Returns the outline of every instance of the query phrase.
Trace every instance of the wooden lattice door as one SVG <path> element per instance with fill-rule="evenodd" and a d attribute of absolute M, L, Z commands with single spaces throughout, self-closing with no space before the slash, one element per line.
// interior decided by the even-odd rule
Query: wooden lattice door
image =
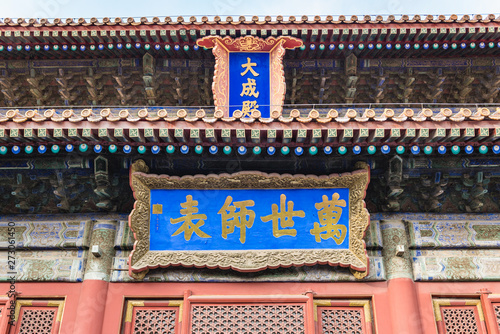
<path fill-rule="evenodd" d="M 484 318 L 484 316 L 481 303 L 479 299 L 434 299 L 434 308 L 438 333 L 441 334 L 483 334 L 487 333 Z"/>
<path fill-rule="evenodd" d="M 127 334 L 175 334 L 180 333 L 180 327 L 182 307 L 183 303 L 179 300 L 129 300 L 127 303 L 125 319 L 122 333 Z"/>
<path fill-rule="evenodd" d="M 315 309 L 316 333 L 327 334 L 341 333 L 364 334 L 371 334 L 372 332 L 371 304 L 369 300 L 320 300 L 314 300 Z"/>
<path fill-rule="evenodd" d="M 55 334 L 59 333 L 60 324 L 62 319 L 64 301 L 58 300 L 16 300 L 16 309 L 15 320 L 11 328 L 11 333 L 18 334 Z"/>

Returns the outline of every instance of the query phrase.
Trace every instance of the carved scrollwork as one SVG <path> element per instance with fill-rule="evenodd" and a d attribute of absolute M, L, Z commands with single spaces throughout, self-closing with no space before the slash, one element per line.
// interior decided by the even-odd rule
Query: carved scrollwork
<path fill-rule="evenodd" d="M 197 45 L 206 48 L 212 48 L 216 61 L 212 89 L 214 97 L 214 103 L 215 107 L 223 112 L 227 118 L 229 114 L 229 52 L 269 52 L 271 58 L 270 63 L 271 77 L 270 84 L 271 98 L 270 102 L 271 106 L 271 111 L 275 111 L 281 116 L 284 101 L 286 88 L 283 64 L 283 59 L 286 49 L 294 49 L 303 45 L 302 40 L 289 36 L 271 37 L 264 39 L 253 36 L 245 36 L 234 39 L 228 36 L 223 38 L 216 36 L 208 36 L 196 41 Z"/>

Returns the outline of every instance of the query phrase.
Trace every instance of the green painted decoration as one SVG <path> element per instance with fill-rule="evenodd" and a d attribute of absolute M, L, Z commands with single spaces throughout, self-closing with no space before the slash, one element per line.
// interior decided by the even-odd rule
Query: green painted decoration
<path fill-rule="evenodd" d="M 79 147 L 79 151 L 82 152 L 86 152 L 88 149 L 88 145 L 84 144 L 80 144 Z"/>

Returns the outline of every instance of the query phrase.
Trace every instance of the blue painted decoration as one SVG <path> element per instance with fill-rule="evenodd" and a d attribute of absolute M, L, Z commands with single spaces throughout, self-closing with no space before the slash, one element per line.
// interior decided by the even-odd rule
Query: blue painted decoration
<path fill-rule="evenodd" d="M 211 154 L 215 154 L 219 151 L 218 150 L 217 146 L 213 145 L 211 147 L 210 145 L 209 151 Z"/>
<path fill-rule="evenodd" d="M 195 250 L 211 251 L 216 250 L 306 249 L 349 249 L 349 188 L 329 189 L 247 189 L 217 190 L 154 189 L 150 191 L 150 250 L 156 251 Z"/>
<path fill-rule="evenodd" d="M 238 148 L 238 152 L 240 155 L 244 155 L 248 152 L 247 151 L 246 147 L 242 146 L 241 146 L 239 147 Z"/>

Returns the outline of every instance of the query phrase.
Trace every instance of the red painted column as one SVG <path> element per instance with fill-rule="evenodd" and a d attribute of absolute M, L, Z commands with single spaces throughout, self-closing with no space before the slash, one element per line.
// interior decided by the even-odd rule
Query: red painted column
<path fill-rule="evenodd" d="M 77 310 L 77 314 L 73 333 L 78 334 L 101 333 L 103 323 L 110 276 L 109 275 L 114 254 L 114 242 L 116 227 L 116 222 L 110 221 L 101 222 L 97 221 L 93 227 L 92 237 L 90 245 L 90 249 L 95 245 L 99 246 L 101 252 L 101 256 L 96 256 L 89 252 L 85 274 Z"/>
<path fill-rule="evenodd" d="M 485 288 L 482 288 L 478 291 L 481 293 L 481 297 L 480 297 L 483 309 L 485 319 L 485 323 L 488 331 L 488 333 L 495 334 L 500 334 L 500 325 L 495 318 L 497 318 L 495 313 L 491 302 L 487 296 L 492 292 Z"/>
<path fill-rule="evenodd" d="M 381 228 L 383 240 L 383 254 L 388 283 L 389 310 L 384 310 L 391 313 L 392 334 L 418 334 L 423 333 L 421 323 L 421 318 L 418 305 L 418 300 L 414 281 L 413 280 L 413 273 L 408 246 L 408 240 L 406 230 L 403 222 L 399 220 L 381 221 Z M 404 254 L 397 254 L 398 250 L 398 245 L 404 248 Z"/>

